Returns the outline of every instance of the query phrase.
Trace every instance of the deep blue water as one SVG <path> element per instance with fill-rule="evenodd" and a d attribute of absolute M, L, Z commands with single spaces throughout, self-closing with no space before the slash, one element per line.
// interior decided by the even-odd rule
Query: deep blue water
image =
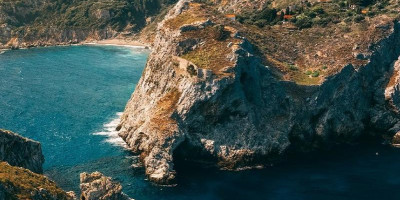
<path fill-rule="evenodd" d="M 90 172 L 98 170 L 122 183 L 124 192 L 138 200 L 223 199 L 395 199 L 400 199 L 398 192 L 400 188 L 400 149 L 376 145 L 360 146 L 340 148 L 335 151 L 317 153 L 307 157 L 297 156 L 284 163 L 261 170 L 250 170 L 238 172 L 222 171 L 210 168 L 199 168 L 196 164 L 178 163 L 178 178 L 176 187 L 162 187 L 154 185 L 146 180 L 143 168 L 131 166 L 136 163 L 136 157 L 117 145 L 121 142 L 113 137 L 109 138 L 104 135 L 115 136 L 112 131 L 117 113 L 123 110 L 143 70 L 148 54 L 146 50 L 122 47 L 102 46 L 74 46 L 64 47 L 39 48 L 26 50 L 8 51 L 0 55 L 0 128 L 8 129 L 41 142 L 46 161 L 44 166 L 46 175 L 53 179 L 65 190 L 79 190 L 79 173 L 85 171 Z"/>

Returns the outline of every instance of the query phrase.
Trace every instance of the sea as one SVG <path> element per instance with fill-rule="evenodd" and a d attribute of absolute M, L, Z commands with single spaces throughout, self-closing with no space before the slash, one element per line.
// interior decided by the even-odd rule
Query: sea
<path fill-rule="evenodd" d="M 309 155 L 301 155 L 293 156 L 286 161 L 266 168 L 240 171 L 225 171 L 210 167 L 205 167 L 195 163 L 177 162 L 176 167 L 178 174 L 175 186 L 160 186 L 149 182 L 139 161 L 138 156 L 130 152 L 115 130 L 126 104 L 139 80 L 146 63 L 150 51 L 141 47 L 92 45 L 50 47 L 5 51 L 0 54 L 0 128 L 7 129 L 40 142 L 45 156 L 44 174 L 54 181 L 64 190 L 79 193 L 79 173 L 99 171 L 122 184 L 124 193 L 137 200 L 195 200 L 242 199 L 246 200 L 259 199 L 319 200 L 340 199 L 400 199 L 400 154 L 400 149 L 378 144 L 348 146 L 329 151 L 316 152 Z"/>

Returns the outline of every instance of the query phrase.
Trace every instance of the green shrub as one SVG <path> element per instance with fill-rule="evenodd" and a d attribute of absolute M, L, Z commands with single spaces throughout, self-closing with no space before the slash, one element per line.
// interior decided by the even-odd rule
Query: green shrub
<path fill-rule="evenodd" d="M 323 8 L 319 6 L 316 6 L 312 8 L 311 11 L 316 13 L 319 14 L 324 14 L 325 12 Z"/>
<path fill-rule="evenodd" d="M 313 73 L 309 70 L 308 70 L 304 73 L 307 75 L 311 75 Z"/>
<path fill-rule="evenodd" d="M 190 65 L 187 66 L 187 72 L 192 76 L 193 76 L 197 75 L 197 71 L 196 71 L 194 66 L 190 64 Z"/>
<path fill-rule="evenodd" d="M 319 71 L 315 71 L 310 75 L 313 77 L 318 77 L 320 75 Z"/>
<path fill-rule="evenodd" d="M 254 22 L 255 25 L 261 28 L 269 24 L 269 22 L 267 20 L 263 19 L 259 20 L 258 20 Z"/>
<path fill-rule="evenodd" d="M 271 9 L 267 7 L 260 11 L 256 12 L 244 12 L 237 17 L 237 20 L 241 23 L 248 24 L 252 24 L 256 25 L 261 28 L 267 25 L 272 24 L 272 25 L 281 20 L 278 19 L 282 16 L 278 16 L 277 13 L 276 9 Z"/>
<path fill-rule="evenodd" d="M 347 7 L 347 2 L 345 1 L 341 1 L 340 3 L 339 1 L 339 6 L 343 8 Z"/>
<path fill-rule="evenodd" d="M 315 25 L 323 27 L 327 26 L 331 21 L 331 19 L 329 18 L 317 18 L 312 20 L 314 26 Z"/>
<path fill-rule="evenodd" d="M 305 28 L 309 28 L 313 25 L 312 24 L 311 18 L 303 14 L 302 14 L 297 17 L 296 16 L 296 20 L 295 24 L 298 28 L 302 29 Z"/>
<path fill-rule="evenodd" d="M 311 18 L 315 18 L 317 15 L 317 13 L 313 12 L 307 12 L 304 14 Z"/>
<path fill-rule="evenodd" d="M 359 23 L 365 19 L 365 17 L 361 15 L 356 15 L 358 16 L 354 17 L 354 22 Z"/>
<path fill-rule="evenodd" d="M 287 65 L 289 69 L 293 71 L 297 71 L 298 69 L 298 67 L 297 66 L 292 64 L 289 64 Z"/>

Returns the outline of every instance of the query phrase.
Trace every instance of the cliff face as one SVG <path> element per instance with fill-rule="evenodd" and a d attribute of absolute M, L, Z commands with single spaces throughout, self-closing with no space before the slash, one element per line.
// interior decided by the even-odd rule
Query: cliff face
<path fill-rule="evenodd" d="M 135 152 L 140 152 L 147 173 L 151 180 L 161 183 L 168 183 L 176 177 L 173 165 L 174 156 L 197 160 L 207 160 L 217 164 L 222 168 L 233 169 L 263 165 L 276 161 L 289 151 L 305 152 L 321 148 L 328 148 L 339 143 L 351 143 L 371 134 L 386 134 L 392 137 L 400 128 L 398 113 L 399 99 L 398 71 L 395 62 L 400 54 L 400 25 L 396 22 L 389 24 L 390 34 L 371 47 L 371 56 L 367 63 L 361 67 L 346 66 L 338 73 L 327 78 L 321 85 L 309 86 L 298 85 L 293 82 L 280 80 L 275 76 L 270 67 L 261 64 L 261 60 L 257 57 L 251 44 L 232 27 L 220 25 L 227 22 L 208 14 L 205 6 L 186 0 L 180 0 L 159 26 L 153 49 L 142 77 L 126 107 L 121 123 L 120 135 Z"/>
<path fill-rule="evenodd" d="M 44 156 L 43 156 L 40 143 L 18 135 L 10 131 L 0 129 L 0 160 L 8 162 L 10 165 L 22 167 L 30 170 L 37 173 L 42 173 L 42 166 L 44 162 Z"/>

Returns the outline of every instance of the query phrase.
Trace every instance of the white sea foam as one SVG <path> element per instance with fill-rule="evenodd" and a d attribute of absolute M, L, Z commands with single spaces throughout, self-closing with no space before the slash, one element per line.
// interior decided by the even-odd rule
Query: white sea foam
<path fill-rule="evenodd" d="M 116 115 L 116 117 L 109 122 L 103 125 L 103 127 L 102 131 L 94 133 L 92 134 L 94 135 L 96 135 L 105 136 L 107 139 L 104 141 L 116 146 L 121 146 L 125 148 L 129 148 L 128 147 L 121 137 L 119 137 L 118 132 L 116 129 L 120 122 L 120 117 L 121 117 L 123 113 L 122 112 L 118 112 Z"/>

